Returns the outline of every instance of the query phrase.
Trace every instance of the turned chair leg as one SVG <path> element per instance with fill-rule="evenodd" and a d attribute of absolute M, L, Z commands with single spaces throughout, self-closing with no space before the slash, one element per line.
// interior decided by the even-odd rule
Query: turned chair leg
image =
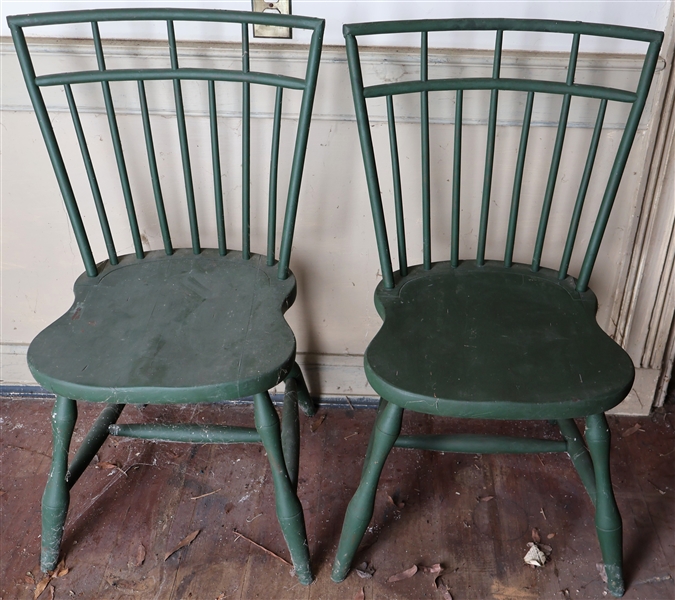
<path fill-rule="evenodd" d="M 624 594 L 624 588 L 622 564 L 622 522 L 615 499 L 611 483 L 609 458 L 610 444 L 610 432 L 604 413 L 586 417 L 586 428 L 585 437 L 593 462 L 596 487 L 596 513 L 595 517 L 596 529 L 602 554 L 607 581 L 607 588 L 612 595 L 619 597 Z"/>
<path fill-rule="evenodd" d="M 378 483 L 386 459 L 400 433 L 403 409 L 397 405 L 381 400 L 380 409 L 372 432 L 359 486 L 348 506 L 331 577 L 334 582 L 338 583 L 344 580 L 348 573 L 355 554 L 373 514 L 375 497 Z"/>
<path fill-rule="evenodd" d="M 311 417 L 316 413 L 316 407 L 314 402 L 310 395 L 301 370 L 298 364 L 294 362 L 294 366 L 285 381 L 287 386 L 290 380 L 294 380 L 296 384 L 298 403 L 304 414 Z"/>
<path fill-rule="evenodd" d="M 288 378 L 285 383 L 285 389 L 284 400 L 281 424 L 281 437 L 282 449 L 286 468 L 291 484 L 291 488 L 295 493 L 297 490 L 297 483 L 299 468 L 299 461 L 300 429 L 298 409 L 298 397 L 297 380 L 292 378 Z"/>
<path fill-rule="evenodd" d="M 68 468 L 68 455 L 70 443 L 77 418 L 77 406 L 75 401 L 61 396 L 57 396 L 51 416 L 52 421 L 53 447 L 51 468 L 43 495 L 42 502 L 42 531 L 41 568 L 43 572 L 52 571 L 57 565 L 62 537 L 69 504 L 70 488 L 67 478 Z"/>
<path fill-rule="evenodd" d="M 267 392 L 254 395 L 254 411 L 256 428 L 267 452 L 274 484 L 277 516 L 286 542 L 289 549 L 296 574 L 300 582 L 305 585 L 310 584 L 313 580 L 309 562 L 309 553 L 306 536 L 304 517 L 301 504 L 294 490 L 294 486 L 287 470 L 282 444 L 279 419 Z"/>

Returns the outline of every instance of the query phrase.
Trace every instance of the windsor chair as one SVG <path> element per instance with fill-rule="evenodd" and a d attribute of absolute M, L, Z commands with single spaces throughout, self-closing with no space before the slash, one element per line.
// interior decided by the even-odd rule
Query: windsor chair
<path fill-rule="evenodd" d="M 74 284 L 75 301 L 69 311 L 39 334 L 28 348 L 28 364 L 37 382 L 57 395 L 52 415 L 53 441 L 52 466 L 43 496 L 41 568 L 53 570 L 58 560 L 71 489 L 109 435 L 176 442 L 209 443 L 263 443 L 269 459 L 276 496 L 277 515 L 300 583 L 309 584 L 312 580 L 302 507 L 296 494 L 299 460 L 298 404 L 309 416 L 316 411 L 295 358 L 296 341 L 283 315 L 295 300 L 296 280 L 288 267 L 321 50 L 324 22 L 320 19 L 229 11 L 176 9 L 112 9 L 10 16 L 8 20 L 17 55 L 86 270 Z M 255 428 L 194 424 L 116 424 L 125 404 L 172 404 L 227 401 L 253 396 Z M 87 23 L 97 66 L 93 70 L 37 74 L 25 32 L 34 26 Z M 301 77 L 250 70 L 249 27 L 255 23 L 310 30 L 311 41 Z M 165 32 L 165 69 L 144 63 L 139 69 L 108 68 L 108 47 L 100 32 L 102 22 L 158 22 Z M 230 26 L 241 32 L 240 58 L 216 69 L 180 65 L 175 23 Z M 266 255 L 252 252 L 252 189 L 251 158 L 253 89 L 270 123 L 271 155 L 268 181 Z M 44 96 L 46 88 L 63 89 L 92 197 L 75 196 L 72 168 L 59 146 Z M 103 97 L 114 163 L 95 165 L 91 141 L 76 102 L 77 91 L 92 85 Z M 200 187 L 191 153 L 184 82 L 199 86 L 210 137 L 210 164 L 203 167 L 213 182 Z M 158 125 L 177 131 L 184 197 L 178 197 L 179 213 L 186 213 L 188 226 L 182 229 L 164 200 L 172 191 L 162 187 L 161 140 L 157 135 Z M 227 192 L 218 121 L 236 118 L 240 130 L 241 200 Z M 77 416 L 77 401 L 98 402 L 105 406 L 69 465 L 67 455 Z M 123 138 L 117 101 L 129 103 L 132 93 L 114 95 L 116 86 L 131 85 L 135 90 L 136 141 Z M 161 80 L 173 91 L 172 120 L 154 117 L 150 87 Z M 289 146 L 286 206 L 278 250 L 277 188 L 282 186 L 280 149 Z M 143 209 L 153 208 L 159 249 L 149 250 L 142 234 Z M 285 381 L 282 425 L 267 391 Z M 227 218 L 228 209 L 241 217 L 241 250 L 230 249 L 233 217 Z M 144 195 L 135 191 L 129 172 L 142 170 L 152 192 Z M 129 223 L 126 236 L 113 227 L 110 208 L 116 206 Z M 82 216 L 92 198 L 103 241 Z M 100 183 L 107 169 L 116 169 L 122 193 Z M 215 248 L 203 248 L 203 225 L 210 225 Z M 282 117 L 298 108 L 297 127 L 282 126 Z M 189 228 L 187 247 L 175 247 L 175 238 Z M 95 242 L 107 252 L 107 259 L 97 263 L 94 257 Z M 222 110 L 223 100 L 237 104 L 235 114 Z M 295 109 L 283 108 L 285 91 L 293 99 Z M 198 224 L 199 207 L 211 215 Z M 126 244 L 133 253 L 120 255 L 118 248 Z M 208 199 L 200 198 L 200 189 L 208 190 Z"/>
<path fill-rule="evenodd" d="M 350 24 L 344 27 L 352 90 L 383 279 L 375 290 L 375 305 L 384 322 L 363 356 L 368 381 L 381 398 L 359 485 L 347 510 L 331 578 L 338 583 L 345 578 L 373 511 L 376 488 L 386 457 L 393 447 L 469 453 L 568 452 L 595 507 L 595 521 L 610 593 L 623 595 L 621 521 L 610 482 L 609 457 L 610 434 L 604 412 L 620 403 L 631 389 L 635 371 L 630 358 L 596 323 L 597 300 L 588 283 L 655 70 L 662 33 L 618 26 L 531 20 L 465 19 Z M 555 270 L 541 265 L 572 99 L 597 102 L 597 115 L 576 195 L 572 197 L 566 239 Z M 526 225 L 518 223 L 518 215 L 533 195 L 521 197 L 535 96 L 557 96 L 562 102 L 545 191 L 538 199 L 536 235 L 532 236 L 530 264 L 514 260 L 515 235 L 523 236 Z M 648 45 L 636 92 L 574 81 L 581 36 L 603 36 L 640 41 Z M 508 183 L 512 190 L 508 221 L 491 225 L 491 233 L 502 224 L 503 258 L 488 261 L 488 220 L 496 160 L 506 161 L 505 155 L 495 156 L 498 100 L 504 93 L 521 93 L 525 110 L 518 144 L 512 153 L 515 170 Z M 513 31 L 569 34 L 572 42 L 565 82 L 501 76 L 503 37 Z M 469 434 L 400 436 L 403 410 L 470 419 L 543 419 L 557 422 L 562 435 L 561 441 Z M 461 260 L 462 240 L 460 217 L 469 201 L 463 192 L 462 165 L 484 161 L 462 154 L 463 110 L 480 105 L 475 95 L 481 89 L 490 93 L 482 193 L 477 200 L 477 237 L 474 258 Z M 431 32 L 494 31 L 496 39 L 490 77 L 445 76 L 441 66 L 433 65 L 438 78 L 430 75 L 429 36 Z M 365 85 L 357 37 L 416 32 L 421 39 L 419 76 L 389 80 Z M 449 250 L 442 261 L 432 262 L 431 188 L 432 166 L 439 163 L 442 143 L 430 144 L 430 108 L 432 95 L 449 107 L 454 99 L 454 129 L 450 168 L 441 174 L 449 181 L 447 220 L 433 231 L 448 229 Z M 415 218 L 404 219 L 401 152 L 409 160 L 410 144 L 399 146 L 400 121 L 395 120 L 395 101 L 407 111 L 403 127 L 411 127 L 411 94 L 420 99 L 418 118 L 421 142 L 421 193 L 415 191 L 413 205 L 421 215 L 422 264 L 409 266 L 407 233 Z M 602 197 L 594 211 L 585 203 L 609 102 L 631 106 Z M 376 111 L 387 123 L 389 149 L 379 149 L 391 159 L 389 171 L 378 162 L 369 112 Z M 567 273 L 583 217 L 593 223 L 577 279 Z M 387 225 L 395 231 L 399 268 L 393 271 Z M 391 180 L 390 204 L 383 203 L 380 184 L 383 170 Z M 585 418 L 585 441 L 574 418 Z M 473 92 L 471 105 L 464 97 Z"/>

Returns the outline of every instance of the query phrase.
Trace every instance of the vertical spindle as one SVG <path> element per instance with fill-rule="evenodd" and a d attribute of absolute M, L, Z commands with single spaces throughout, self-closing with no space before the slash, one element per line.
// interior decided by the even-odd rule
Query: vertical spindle
<path fill-rule="evenodd" d="M 211 139 L 212 161 L 212 165 L 214 188 L 214 194 L 219 254 L 224 257 L 227 253 L 227 249 L 222 188 L 218 127 L 217 120 L 217 108 L 215 88 L 215 81 L 209 80 L 208 84 L 210 129 Z"/>
<path fill-rule="evenodd" d="M 509 220 L 504 263 L 506 267 L 511 267 L 513 263 L 513 256 L 517 223 L 525 160 L 532 114 L 534 97 L 534 92 L 528 92 L 522 128 L 519 148 L 515 172 Z"/>
<path fill-rule="evenodd" d="M 149 115 L 146 92 L 143 80 L 138 80 L 138 86 L 140 105 L 145 139 L 151 178 L 156 207 L 165 251 L 166 255 L 172 255 L 173 251 L 160 181 Z"/>
<path fill-rule="evenodd" d="M 463 112 L 463 90 L 459 89 L 456 91 L 455 110 L 455 119 L 454 142 L 453 165 L 452 202 L 451 233 L 451 265 L 456 268 L 459 264 L 459 243 L 460 221 L 461 167 L 462 126 Z"/>
<path fill-rule="evenodd" d="M 421 143 L 422 177 L 422 210 L 423 232 L 423 265 L 426 270 L 431 269 L 431 232 L 430 187 L 430 153 L 429 130 L 429 112 L 428 91 L 421 91 Z M 422 81 L 428 81 L 428 33 L 424 30 L 421 34 L 421 62 L 420 73 Z"/>
<path fill-rule="evenodd" d="M 484 265 L 491 192 L 494 157 L 498 100 L 498 89 L 492 89 L 491 93 L 488 126 L 487 144 L 481 210 L 476 263 L 480 266 Z M 498 79 L 500 73 L 503 31 L 497 30 L 496 37 L 492 79 Z"/>
<path fill-rule="evenodd" d="M 193 254 L 200 254 L 201 250 L 193 183 L 186 124 L 180 79 L 176 77 L 173 82 L 175 104 L 183 171 L 186 196 L 190 226 Z M 167 26 L 171 65 L 172 71 L 178 71 L 179 67 L 177 52 L 177 46 L 173 21 L 169 20 Z"/>
<path fill-rule="evenodd" d="M 277 87 L 275 103 L 271 152 L 269 187 L 268 224 L 267 261 L 268 266 L 273 266 L 275 259 L 277 207 L 278 166 L 279 158 L 280 136 L 282 109 L 283 87 Z"/>
<path fill-rule="evenodd" d="M 140 259 L 144 257 L 144 253 L 134 204 L 125 160 L 109 82 L 101 82 L 105 106 L 117 165 L 131 232 L 136 257 Z M 105 61 L 98 23 L 91 22 L 93 39 L 99 71 L 106 70 Z"/>
<path fill-rule="evenodd" d="M 399 266 L 401 276 L 406 276 L 408 272 L 407 261 L 404 216 L 403 211 L 402 192 L 399 153 L 398 147 L 393 100 L 392 96 L 386 96 L 388 125 L 392 166 L 393 186 L 396 224 Z"/>

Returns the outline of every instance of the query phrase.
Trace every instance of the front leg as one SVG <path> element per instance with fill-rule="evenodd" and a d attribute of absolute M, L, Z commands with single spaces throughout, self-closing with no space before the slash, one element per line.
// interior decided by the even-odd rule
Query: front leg
<path fill-rule="evenodd" d="M 592 458 L 595 475 L 596 489 L 596 513 L 595 517 L 596 529 L 601 549 L 607 581 L 607 588 L 612 595 L 619 597 L 624 594 L 624 586 L 622 568 L 622 523 L 620 514 L 617 507 L 611 483 L 609 458 L 610 444 L 610 432 L 604 413 L 586 417 L 586 442 Z"/>
<path fill-rule="evenodd" d="M 302 506 L 294 490 L 293 484 L 288 474 L 283 453 L 279 420 L 276 412 L 267 392 L 254 395 L 254 405 L 255 425 L 267 453 L 271 469 L 274 484 L 277 516 L 292 559 L 296 574 L 300 582 L 305 585 L 310 584 L 313 580 L 309 562 L 309 555 Z"/>
<path fill-rule="evenodd" d="M 41 569 L 45 572 L 53 570 L 57 564 L 69 503 L 69 491 L 70 487 L 67 480 L 69 447 L 77 418 L 77 406 L 75 401 L 61 396 L 57 396 L 51 416 L 52 422 L 53 444 L 52 463 L 42 500 L 42 534 Z"/>

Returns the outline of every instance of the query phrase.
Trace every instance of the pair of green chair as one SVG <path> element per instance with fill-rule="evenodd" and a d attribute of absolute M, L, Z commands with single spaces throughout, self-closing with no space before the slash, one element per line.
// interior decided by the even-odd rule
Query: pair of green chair
<path fill-rule="evenodd" d="M 75 302 L 68 312 L 36 337 L 29 349 L 28 363 L 37 381 L 57 396 L 52 418 L 54 443 L 52 466 L 43 498 L 42 569 L 56 566 L 72 487 L 109 435 L 194 443 L 262 443 L 267 451 L 274 482 L 278 517 L 300 582 L 308 585 L 312 580 L 302 507 L 296 494 L 299 453 L 298 404 L 309 416 L 316 410 L 295 360 L 295 339 L 282 314 L 294 301 L 296 286 L 289 260 L 321 50 L 324 21 L 304 17 L 205 10 L 123 9 L 15 16 L 8 19 L 26 82 L 86 268 L 75 284 Z M 596 524 L 610 593 L 623 595 L 621 522 L 609 478 L 609 432 L 604 414 L 629 393 L 635 373 L 629 356 L 602 331 L 594 318 L 598 300 L 587 286 L 655 70 L 662 34 L 634 28 L 562 22 L 495 19 L 461 19 L 345 25 L 348 62 L 383 279 L 374 300 L 384 323 L 365 353 L 365 374 L 381 400 L 359 487 L 347 510 L 332 577 L 337 582 L 344 580 L 372 514 L 378 479 L 391 447 L 474 453 L 568 452 L 596 508 Z M 530 264 L 514 263 L 514 246 L 535 96 L 561 95 L 562 106 Z M 569 223 L 567 238 L 557 271 L 540 266 L 573 97 L 595 100 L 598 112 Z M 172 82 L 191 247 L 173 248 L 146 88 L 156 80 Z M 503 259 L 487 260 L 486 245 L 493 178 L 499 92 L 520 92 L 525 103 Z M 475 259 L 460 259 L 462 136 L 464 92 L 490 91 L 486 150 Z M 75 87 L 100 85 L 122 192 L 117 199 L 128 216 L 132 254 L 118 256 L 106 207 L 116 201 L 102 192 L 75 99 Z M 111 88 L 119 82 L 137 82 L 139 116 L 163 249 L 149 251 L 144 246 Z M 441 261 L 432 262 L 430 95 L 455 93 L 451 197 L 438 200 L 450 206 L 448 253 Z M 183 80 L 199 81 L 208 100 L 215 220 L 218 248 L 202 248 L 182 89 Z M 648 46 L 636 91 L 574 83 L 581 36 L 601 36 L 639 41 Z M 566 82 L 505 78 L 500 75 L 504 31 L 566 33 L 572 40 Z M 421 209 L 422 262 L 408 266 L 401 163 L 394 109 L 399 96 L 419 97 L 422 190 L 414 200 Z M 558 422 L 561 441 L 471 435 L 401 436 L 403 409 L 443 416 L 504 419 L 543 419 Z M 97 265 L 41 90 L 55 86 L 64 90 L 108 258 Z M 125 404 L 218 402 L 253 396 L 256 429 L 213 425 L 116 424 Z M 97 69 L 36 75 L 24 33 L 26 27 L 89 22 Z M 164 21 L 167 31 L 169 68 L 107 69 L 99 22 Z M 236 84 L 241 108 L 241 251 L 227 248 L 218 122 L 219 97 Z M 491 78 L 430 78 L 428 33 L 447 31 L 494 31 L 496 39 Z M 251 88 L 272 89 L 267 110 L 272 122 L 266 257 L 251 252 Z M 242 58 L 239 69 L 184 67 L 179 62 L 174 21 L 206 21 L 241 25 Z M 421 36 L 419 79 L 364 86 L 357 37 L 413 32 Z M 259 72 L 249 68 L 249 25 L 278 25 L 312 31 L 304 77 Z M 609 102 L 631 107 L 598 210 L 584 208 Z M 301 96 L 279 248 L 275 237 L 284 93 Z M 383 205 L 367 100 L 385 103 L 388 123 L 392 202 Z M 106 406 L 70 463 L 67 455 L 77 416 L 77 401 L 99 402 Z M 578 278 L 567 274 L 582 214 L 593 224 Z M 281 423 L 267 390 L 286 383 Z M 393 271 L 387 222 L 394 227 L 399 270 Z M 586 419 L 585 441 L 573 419 Z M 478 164 L 483 157 L 463 157 Z"/>

